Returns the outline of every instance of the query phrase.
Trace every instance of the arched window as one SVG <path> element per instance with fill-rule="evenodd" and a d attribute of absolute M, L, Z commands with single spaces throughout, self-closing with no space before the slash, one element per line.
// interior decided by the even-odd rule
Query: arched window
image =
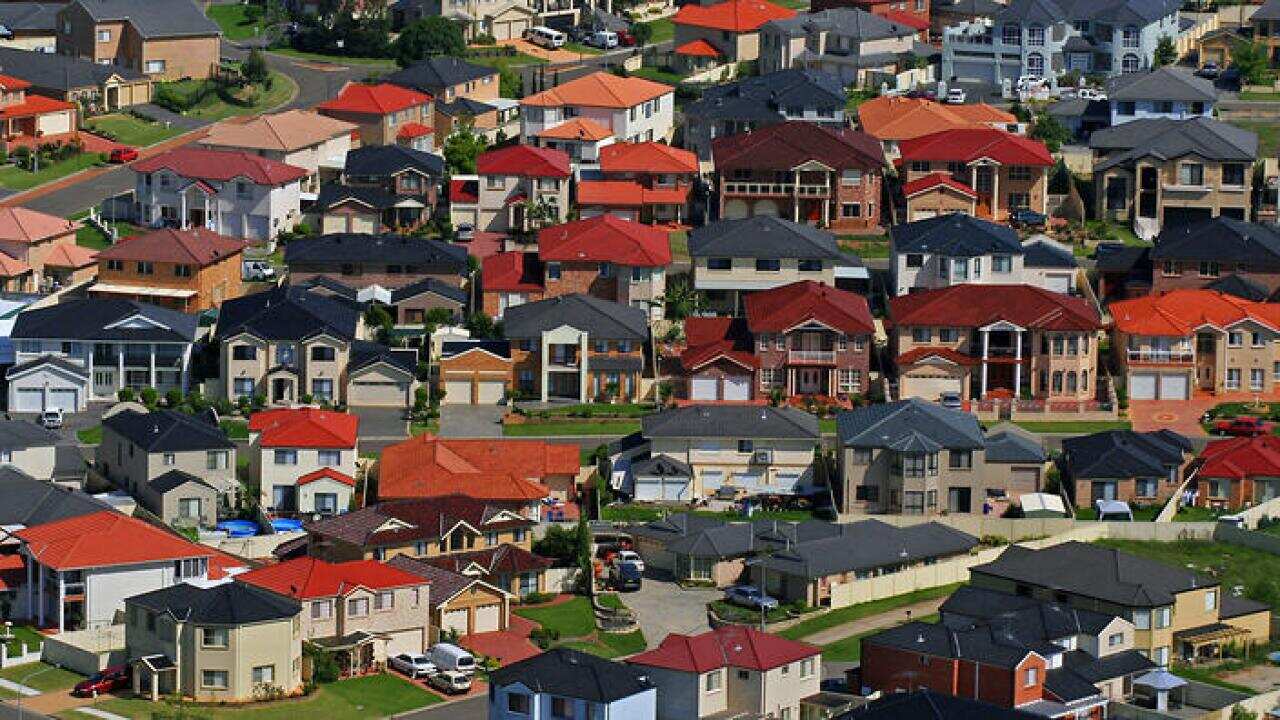
<path fill-rule="evenodd" d="M 1028 75 L 1036 77 L 1044 77 L 1044 73 L 1045 65 L 1043 56 L 1037 53 L 1032 53 L 1027 56 L 1026 70 Z"/>
<path fill-rule="evenodd" d="M 1005 24 L 1002 29 L 1002 42 L 1007 45 L 1021 45 L 1021 26 L 1013 24 Z"/>
<path fill-rule="evenodd" d="M 1063 389 L 1063 371 L 1054 371 L 1052 375 L 1052 394 L 1060 394 Z"/>
<path fill-rule="evenodd" d="M 1134 54 L 1125 54 L 1122 59 L 1122 72 L 1126 74 L 1138 73 L 1140 69 L 1140 62 L 1138 56 Z"/>
<path fill-rule="evenodd" d="M 1077 374 L 1074 370 L 1067 373 L 1066 384 L 1067 393 L 1075 393 L 1077 390 Z"/>
<path fill-rule="evenodd" d="M 1028 44 L 1032 46 L 1044 46 L 1045 42 L 1045 28 L 1041 25 L 1031 25 L 1028 29 Z"/>

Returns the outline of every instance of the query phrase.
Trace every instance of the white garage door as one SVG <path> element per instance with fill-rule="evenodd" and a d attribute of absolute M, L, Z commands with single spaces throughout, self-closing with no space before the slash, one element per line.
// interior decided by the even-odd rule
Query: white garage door
<path fill-rule="evenodd" d="M 718 382 L 716 377 L 695 376 L 691 380 L 690 396 L 694 400 L 717 400 L 717 392 Z"/>
<path fill-rule="evenodd" d="M 393 656 L 402 653 L 421 653 L 424 648 L 424 638 L 421 630 L 406 630 L 404 631 L 388 633 L 388 638 L 386 650 L 388 656 Z"/>
<path fill-rule="evenodd" d="M 1128 393 L 1130 399 L 1135 400 L 1150 400 L 1156 398 L 1157 384 L 1157 377 L 1155 373 L 1130 373 Z"/>
<path fill-rule="evenodd" d="M 475 632 L 492 632 L 500 629 L 500 606 L 499 604 L 484 606 L 475 608 Z"/>
<path fill-rule="evenodd" d="M 748 207 L 745 201 L 741 200 L 730 200 L 724 204 L 723 219 L 738 219 L 747 217 L 748 213 Z"/>
<path fill-rule="evenodd" d="M 934 210 L 917 210 L 912 212 L 911 217 L 912 222 L 936 217 L 938 211 Z"/>
<path fill-rule="evenodd" d="M 678 478 L 660 477 L 637 478 L 635 486 L 635 500 L 657 502 L 661 501 L 672 502 L 679 502 L 687 499 L 688 483 Z"/>
<path fill-rule="evenodd" d="M 1160 399 L 1170 399 L 1183 400 L 1188 399 L 1188 382 L 1186 374 L 1161 374 L 1159 382 L 1159 395 Z"/>
<path fill-rule="evenodd" d="M 478 384 L 478 403 L 484 405 L 495 405 L 503 398 L 505 386 L 503 380 L 481 380 Z"/>
<path fill-rule="evenodd" d="M 751 380 L 750 376 L 726 376 L 724 382 L 724 399 L 745 401 L 750 399 L 750 394 Z"/>
<path fill-rule="evenodd" d="M 60 409 L 66 412 L 75 412 L 77 408 L 77 393 L 76 389 L 54 388 L 49 391 L 48 402 L 49 409 Z"/>
<path fill-rule="evenodd" d="M 1045 288 L 1051 291 L 1065 294 L 1070 291 L 1071 283 L 1070 276 L 1065 274 L 1051 274 L 1046 276 L 1045 283 Z"/>
<path fill-rule="evenodd" d="M 765 482 L 764 474 L 760 472 L 752 472 L 748 473 L 735 473 L 732 477 L 732 485 L 751 491 L 758 491 L 764 486 Z"/>
<path fill-rule="evenodd" d="M 468 610 L 464 609 L 445 611 L 442 616 L 442 629 L 449 630 L 454 630 L 463 635 L 468 634 Z"/>
<path fill-rule="evenodd" d="M 961 378 L 955 377 L 923 377 L 907 376 L 904 383 L 904 396 L 909 397 L 918 397 L 930 401 L 937 400 L 943 392 L 961 392 L 962 386 Z"/>
<path fill-rule="evenodd" d="M 14 411 L 23 412 L 38 412 L 43 410 L 43 389 L 39 388 L 34 389 L 26 388 L 18 388 L 16 394 Z"/>
<path fill-rule="evenodd" d="M 759 216 L 778 217 L 780 214 L 778 204 L 771 200 L 758 201 L 753 205 L 752 216 L 755 217 Z"/>
<path fill-rule="evenodd" d="M 443 399 L 444 404 L 471 404 L 472 399 L 471 392 L 471 380 L 447 380 L 445 384 L 445 389 L 446 393 Z"/>
<path fill-rule="evenodd" d="M 356 406 L 372 406 L 393 407 L 406 405 L 408 388 L 407 384 L 387 381 L 353 381 L 349 389 L 349 404 Z"/>

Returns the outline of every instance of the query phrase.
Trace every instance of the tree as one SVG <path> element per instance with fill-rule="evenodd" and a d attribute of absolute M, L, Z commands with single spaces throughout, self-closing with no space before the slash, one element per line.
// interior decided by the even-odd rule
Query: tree
<path fill-rule="evenodd" d="M 682 320 L 695 314 L 702 307 L 702 295 L 694 289 L 686 276 L 682 275 L 670 280 L 662 299 L 666 310 L 667 318 L 673 320 Z"/>
<path fill-rule="evenodd" d="M 1178 55 L 1171 36 L 1163 35 L 1159 39 L 1153 55 L 1153 65 L 1157 68 L 1167 65 L 1171 65 L 1177 62 Z"/>
<path fill-rule="evenodd" d="M 464 326 L 471 332 L 472 337 L 477 338 L 494 338 L 499 336 L 493 321 L 489 316 L 481 312 L 470 314 Z"/>
<path fill-rule="evenodd" d="M 1083 222 L 1085 218 L 1085 213 L 1083 201 L 1073 181 L 1068 188 L 1067 197 L 1058 209 L 1057 216 L 1070 222 L 1078 224 Z"/>
<path fill-rule="evenodd" d="M 1050 152 L 1057 152 L 1063 144 L 1071 139 L 1071 134 L 1055 117 L 1045 112 L 1041 112 L 1036 117 L 1035 124 L 1030 134 L 1032 138 L 1036 139 L 1044 143 Z"/>
<path fill-rule="evenodd" d="M 505 98 L 517 99 L 523 96 L 523 84 L 521 76 L 517 71 L 511 70 L 503 67 L 500 71 L 500 95 Z"/>
<path fill-rule="evenodd" d="M 453 131 L 446 139 L 444 143 L 444 156 L 450 174 L 473 174 L 476 170 L 476 158 L 485 148 L 484 139 L 473 132 L 473 124 L 471 118 L 462 118 L 455 126 Z"/>
<path fill-rule="evenodd" d="M 264 56 L 258 49 L 253 49 L 249 54 L 241 66 L 241 72 L 247 82 L 255 84 L 265 82 L 269 75 L 269 71 Z"/>
<path fill-rule="evenodd" d="M 391 51 L 398 65 L 402 67 L 407 67 L 429 56 L 438 55 L 460 56 L 465 53 L 466 44 L 461 27 L 456 22 L 441 16 L 431 16 L 418 21 L 404 29 L 392 44 Z"/>
<path fill-rule="evenodd" d="M 648 45 L 653 35 L 653 27 L 648 23 L 634 23 L 631 27 L 631 32 L 636 41 L 637 46 L 641 47 Z"/>
<path fill-rule="evenodd" d="M 1231 66 L 1239 71 L 1243 84 L 1250 85 L 1265 84 L 1269 73 L 1268 62 L 1265 48 L 1261 43 L 1242 41 L 1233 44 L 1231 55 Z"/>

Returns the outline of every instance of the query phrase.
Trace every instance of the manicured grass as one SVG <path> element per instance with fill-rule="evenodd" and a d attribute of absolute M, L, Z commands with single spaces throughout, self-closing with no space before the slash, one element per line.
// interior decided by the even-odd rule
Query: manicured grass
<path fill-rule="evenodd" d="M 1099 228 L 1104 229 L 1110 235 L 1110 240 L 1114 242 L 1118 241 L 1126 245 L 1139 246 L 1146 246 L 1152 244 L 1144 241 L 1136 235 L 1128 225 L 1112 221 L 1107 221 L 1093 220 L 1086 223 L 1088 227 L 1096 229 Z"/>
<path fill-rule="evenodd" d="M 13 639 L 7 642 L 9 656 L 15 656 L 21 653 L 21 646 L 25 644 L 28 650 L 32 650 L 43 645 L 43 637 L 37 630 L 30 626 L 20 625 L 15 625 L 12 629 Z"/>
<path fill-rule="evenodd" d="M 95 250 L 100 250 L 110 247 L 111 242 L 108 236 L 93 226 L 85 222 L 82 228 L 77 231 L 76 237 L 77 245 Z M 128 222 L 120 221 L 109 221 L 108 224 L 116 229 L 120 239 L 143 233 L 143 228 Z"/>
<path fill-rule="evenodd" d="M 28 664 L 19 665 L 0 670 L 0 677 L 40 691 L 45 692 L 67 689 L 84 679 L 84 676 L 40 662 Z"/>
<path fill-rule="evenodd" d="M 781 631 L 777 634 L 790 639 L 799 640 L 814 633 L 863 618 L 888 612 L 916 603 L 949 595 L 962 584 L 959 583 L 915 591 L 910 593 L 842 608 L 817 616 Z"/>
<path fill-rule="evenodd" d="M 640 430 L 640 422 L 631 420 L 594 422 L 551 422 L 529 423 L 514 425 L 504 425 L 503 430 L 504 436 L 513 437 L 574 436 L 624 436 Z"/>
<path fill-rule="evenodd" d="M 670 245 L 673 262 L 690 262 L 690 257 L 688 247 L 688 233 L 685 231 L 678 231 L 670 233 Z"/>
<path fill-rule="evenodd" d="M 864 102 L 878 96 L 878 91 L 873 90 L 852 90 L 847 93 L 846 111 L 850 113 L 855 113 L 860 105 Z"/>
<path fill-rule="evenodd" d="M 775 4 L 791 9 L 803 11 L 804 10 L 808 10 L 810 6 L 809 0 L 777 0 Z"/>
<path fill-rule="evenodd" d="M 79 442 L 88 445 L 99 445 L 102 441 L 103 430 L 101 425 L 97 425 L 77 431 L 76 435 Z"/>
<path fill-rule="evenodd" d="M 837 432 L 837 422 L 836 418 L 819 418 L 819 429 L 822 434 L 832 434 Z"/>
<path fill-rule="evenodd" d="M 617 593 L 601 593 L 596 596 L 597 603 L 603 607 L 618 609 L 623 609 L 625 605 Z"/>
<path fill-rule="evenodd" d="M 1251 121 L 1237 120 L 1229 123 L 1238 127 L 1254 132 L 1258 137 L 1258 157 L 1274 157 L 1280 149 L 1280 123 L 1265 121 Z"/>
<path fill-rule="evenodd" d="M 612 652 L 602 657 L 614 657 L 638 653 L 646 649 L 646 642 L 642 631 L 638 629 L 630 633 L 599 633 L 598 642 Z"/>
<path fill-rule="evenodd" d="M 589 600 L 585 597 L 575 597 L 569 601 L 552 606 L 532 608 L 520 608 L 512 611 L 521 616 L 538 623 L 544 628 L 559 631 L 562 638 L 575 638 L 589 635 L 595 631 L 594 618 Z"/>
<path fill-rule="evenodd" d="M 409 428 L 411 436 L 416 436 L 428 432 L 435 433 L 439 432 L 439 420 L 432 420 L 425 423 L 419 422 L 411 422 Z"/>
<path fill-rule="evenodd" d="M 563 47 L 564 50 L 577 53 L 581 55 L 592 56 L 596 56 L 603 53 L 600 49 L 577 42 L 567 42 Z"/>
<path fill-rule="evenodd" d="M 1110 539 L 1104 539 L 1099 544 L 1158 561 L 1175 568 L 1198 572 L 1217 578 L 1226 593 L 1234 586 L 1243 586 L 1246 597 L 1280 608 L 1280 583 L 1276 580 L 1280 575 L 1280 557 L 1266 552 L 1220 542 L 1184 541 L 1165 543 Z"/>
<path fill-rule="evenodd" d="M 890 254 L 890 245 L 887 239 L 876 237 L 843 236 L 837 238 L 839 248 L 844 252 L 856 255 L 860 258 L 887 258 Z"/>
<path fill-rule="evenodd" d="M 673 40 L 675 31 L 674 24 L 671 18 L 667 17 L 641 24 L 649 26 L 652 31 L 650 41 L 651 44 L 655 44 Z"/>
<path fill-rule="evenodd" d="M 500 71 L 512 71 L 520 66 L 545 64 L 546 60 L 522 53 L 516 53 L 512 55 L 478 56 L 468 55 L 465 59 L 469 62 L 494 68 Z"/>
<path fill-rule="evenodd" d="M 174 137 L 182 133 L 181 129 L 174 127 L 166 127 L 162 123 L 147 121 L 133 115 L 118 113 L 85 119 L 84 128 L 91 132 L 105 132 L 117 142 L 137 147 L 145 147 Z M 237 5 L 233 6 L 219 5 L 212 8 L 229 7 L 244 7 Z"/>
<path fill-rule="evenodd" d="M 1027 421 L 1015 421 L 1016 425 L 1030 432 L 1041 433 L 1085 434 L 1113 430 L 1124 430 L 1131 429 L 1132 425 L 1129 421 L 1073 421 L 1051 422 Z"/>
<path fill-rule="evenodd" d="M 207 9 L 207 15 L 219 25 L 226 39 L 236 41 L 249 39 L 257 36 L 261 31 L 261 17 L 251 17 L 249 10 L 250 5 L 232 4 L 212 5 Z"/>
<path fill-rule="evenodd" d="M 293 95 L 297 88 L 295 81 L 282 73 L 271 71 L 272 85 L 270 90 L 259 89 L 256 99 L 251 104 L 239 105 L 226 102 L 216 93 L 211 93 L 206 99 L 183 114 L 189 117 L 215 121 L 235 116 L 254 115 L 272 110 L 286 103 Z"/>
<path fill-rule="evenodd" d="M 219 424 L 223 432 L 231 439 L 243 439 L 247 440 L 249 436 L 247 421 L 232 419 L 222 419 Z"/>
<path fill-rule="evenodd" d="M 761 520 L 776 520 L 782 522 L 802 522 L 815 519 L 815 513 L 810 510 L 759 510 L 752 514 L 752 519 Z M 695 510 L 690 513 L 697 516 L 726 518 L 732 520 L 743 520 L 742 515 L 731 511 Z"/>
<path fill-rule="evenodd" d="M 42 162 L 35 173 L 10 165 L 0 166 L 0 187 L 16 191 L 26 190 L 81 171 L 99 164 L 105 160 L 100 153 L 90 153 L 86 152 L 59 162 L 46 163 Z"/>
<path fill-rule="evenodd" d="M 1170 669 L 1174 674 L 1184 678 L 1212 685 L 1252 696 L 1257 694 L 1257 690 L 1249 687 L 1228 682 L 1217 677 L 1216 673 L 1222 671 L 1218 668 L 1195 667 L 1175 662 Z"/>
<path fill-rule="evenodd" d="M 395 61 L 390 58 L 351 56 L 343 55 L 330 55 L 301 51 L 291 48 L 279 48 L 269 51 L 273 53 L 307 61 L 348 65 L 358 65 L 382 67 L 390 69 L 397 67 Z"/>
<path fill-rule="evenodd" d="M 616 404 L 604 403 L 588 403 L 555 407 L 546 411 L 552 416 L 577 416 L 588 417 L 592 416 L 609 417 L 624 417 L 628 418 L 641 417 L 651 414 L 655 411 L 655 406 L 647 403 L 620 403 Z M 590 416 L 582 415 L 590 412 Z"/>
<path fill-rule="evenodd" d="M 723 600 L 717 600 L 710 603 L 711 608 L 720 618 L 730 622 L 758 624 L 761 616 L 760 610 L 729 603 Z M 777 622 L 789 618 L 788 606 L 781 606 L 767 612 L 766 617 L 767 622 Z"/>
<path fill-rule="evenodd" d="M 634 71 L 630 71 L 630 75 L 640 77 L 654 81 L 675 86 L 680 84 L 684 80 L 683 76 L 667 68 L 650 67 L 646 66 Z"/>
<path fill-rule="evenodd" d="M 648 522 L 660 519 L 663 515 L 663 509 L 656 507 L 622 505 L 618 506 L 607 506 L 601 509 L 601 520 L 612 522 Z"/>
<path fill-rule="evenodd" d="M 1269 92 L 1243 91 L 1239 93 L 1240 100 L 1248 102 L 1260 102 L 1271 103 L 1280 102 L 1280 92 Z"/>

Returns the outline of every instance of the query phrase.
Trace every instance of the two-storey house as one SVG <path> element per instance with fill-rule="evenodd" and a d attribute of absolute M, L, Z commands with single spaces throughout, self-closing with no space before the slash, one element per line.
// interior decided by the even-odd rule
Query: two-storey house
<path fill-rule="evenodd" d="M 683 223 L 688 217 L 689 196 L 698 178 L 699 164 L 695 153 L 657 142 L 627 143 L 604 145 L 599 154 L 597 171 L 581 178 L 577 185 L 577 204 L 583 218 L 608 213 L 628 219 L 651 223 Z"/>
<path fill-rule="evenodd" d="M 840 480 L 843 485 L 843 512 L 872 512 L 933 515 L 941 513 L 980 513 L 993 498 L 1011 499 L 1040 490 L 1045 451 L 1033 436 L 1000 429 L 986 436 L 975 415 L 914 397 L 880 406 L 869 406 L 838 414 L 837 420 Z"/>
<path fill-rule="evenodd" d="M 720 0 L 715 2 L 709 1 L 683 4 L 672 19 L 675 26 L 675 54 L 677 58 L 696 58 L 705 55 L 704 46 L 713 51 L 718 65 L 758 60 L 761 49 L 761 27 L 771 21 L 792 18 L 797 14 L 794 10 L 763 0 Z"/>
<path fill-rule="evenodd" d="M 47 291 L 89 280 L 93 274 L 93 251 L 76 245 L 76 234 L 83 224 L 22 207 L 12 206 L 0 208 L 0 252 L 9 257 L 5 264 L 6 268 L 11 265 L 30 273 L 30 287 L 20 286 L 9 288 L 18 291 Z"/>
<path fill-rule="evenodd" d="M 7 140 L 21 137 L 28 141 L 34 141 L 47 135 L 67 137 L 77 126 L 77 107 L 72 103 L 40 95 L 27 94 L 32 85 L 29 81 L 10 75 L 0 75 L 0 112 L 0 128 L 6 139 L 5 148 L 10 149 Z"/>
<path fill-rule="evenodd" d="M 307 176 L 307 170 L 242 151 L 222 151 L 183 147 L 135 162 L 131 166 L 136 176 L 134 210 L 136 221 L 148 225 L 180 228 L 203 227 L 218 233 L 258 242 L 273 241 L 278 233 L 292 229 L 300 222 L 301 180 Z"/>
<path fill-rule="evenodd" d="M 1280 310 L 1275 304 L 1250 301 L 1213 290 L 1180 289 L 1161 294 L 1114 302 L 1109 306 L 1112 317 L 1112 348 L 1130 400 L 1187 400 L 1197 389 L 1220 394 L 1238 393 L 1252 395 L 1272 393 L 1280 376 Z"/>
<path fill-rule="evenodd" d="M 358 125 L 361 145 L 401 144 L 416 150 L 433 151 L 434 122 L 431 96 L 414 90 L 384 82 L 376 84 L 349 83 L 333 98 L 317 105 L 316 109 L 320 114 Z"/>
<path fill-rule="evenodd" d="M 900 157 L 894 162 L 901 170 L 908 220 L 917 220 L 951 212 L 963 212 L 998 222 L 1006 221 L 1013 209 L 1026 208 L 1047 215 L 1048 171 L 1055 162 L 1044 144 L 1036 140 L 993 128 L 962 128 L 937 132 L 899 142 Z"/>
<path fill-rule="evenodd" d="M 1141 119 L 1160 118 L 1179 120 L 1197 117 L 1213 117 L 1217 96 L 1217 92 L 1212 81 L 1194 74 L 1190 69 L 1169 65 L 1147 72 L 1127 74 L 1112 78 L 1107 84 L 1107 96 L 1110 109 L 1110 125 L 1114 126 Z"/>
<path fill-rule="evenodd" d="M 1062 472 L 1062 480 L 1079 509 L 1097 508 L 1098 501 L 1118 501 L 1146 505 L 1160 505 L 1180 489 L 1185 474 L 1193 459 L 1194 449 L 1190 440 L 1168 429 L 1142 433 L 1126 430 L 1106 431 L 1063 439 L 1058 465 Z"/>
<path fill-rule="evenodd" d="M 511 343 L 516 391 L 523 396 L 535 397 L 544 402 L 553 397 L 572 398 L 584 403 L 594 398 L 634 400 L 642 396 L 641 385 L 645 364 L 645 345 L 650 340 L 648 311 L 578 293 L 573 293 L 507 308 L 504 314 L 504 332 Z"/>
<path fill-rule="evenodd" d="M 218 70 L 221 29 L 196 3 L 184 0 L 166 3 L 161 12 L 148 0 L 72 0 L 58 14 L 57 54 L 89 59 L 100 65 L 115 65 L 137 71 L 156 81 L 171 81 L 183 78 L 206 79 Z"/>
<path fill-rule="evenodd" d="M 465 39 L 469 42 L 475 42 L 478 36 L 487 35 L 500 42 L 522 38 L 528 30 L 538 24 L 539 17 L 535 7 L 535 0 L 505 0 L 495 3 L 483 0 L 417 0 L 396 0 L 388 5 L 393 25 L 398 29 L 427 17 L 445 17 L 459 24 Z M 560 0 L 565 5 L 572 5 L 579 0 Z"/>
<path fill-rule="evenodd" d="M 114 65 L 101 65 L 89 59 L 55 54 L 57 12 L 63 8 L 58 4 L 38 2 L 19 2 L 0 9 L 0 13 L 7 11 L 26 17 L 0 20 L 18 36 L 22 34 L 24 21 L 42 22 L 42 16 L 49 24 L 48 45 L 42 50 L 13 47 L 13 41 L 0 41 L 0 65 L 10 75 L 31 83 L 29 92 L 69 103 L 80 103 L 89 112 L 112 112 L 150 101 L 152 82 L 142 72 Z"/>
<path fill-rule="evenodd" d="M 197 317 L 157 306 L 120 299 L 86 298 L 23 311 L 18 317 L 10 334 L 16 346 L 15 364 L 7 370 L 9 410 L 17 412 L 35 412 L 55 408 L 70 412 L 84 411 L 90 401 L 116 400 L 121 389 L 128 388 L 135 393 L 146 387 L 155 389 L 162 395 L 171 389 L 187 391 L 191 353 L 197 330 Z"/>
<path fill-rule="evenodd" d="M 434 133 L 441 145 L 452 132 L 455 124 L 464 116 L 469 117 L 473 131 L 492 144 L 500 131 L 508 138 L 517 136 L 519 132 L 519 102 L 500 97 L 499 73 L 495 68 L 468 62 L 460 58 L 434 55 L 383 77 L 383 81 L 431 95 L 434 99 Z"/>
<path fill-rule="evenodd" d="M 450 187 L 450 221 L 456 229 L 469 224 L 473 230 L 498 233 L 527 232 L 540 226 L 562 222 L 568 218 L 571 177 L 570 157 L 561 150 L 519 144 L 480 153 L 476 161 L 477 176 L 452 176 Z"/>
<path fill-rule="evenodd" d="M 1147 253 L 1150 291 L 1156 295 L 1178 289 L 1218 289 L 1255 300 L 1267 300 L 1280 289 L 1280 230 L 1268 223 L 1252 223 L 1221 215 L 1217 217 L 1163 229 L 1156 237 L 1155 243 Z"/>
<path fill-rule="evenodd" d="M 198 143 L 204 147 L 217 150 L 243 151 L 306 170 L 307 174 L 300 182 L 300 191 L 305 199 L 314 200 L 321 187 L 321 183 L 337 176 L 352 145 L 352 136 L 358 128 L 356 124 L 304 110 L 289 110 L 283 112 L 258 116 L 247 121 L 217 122 Z"/>
<path fill-rule="evenodd" d="M 257 479 L 260 489 L 259 505 L 270 513 L 286 516 L 332 515 L 344 513 L 351 508 L 356 475 L 358 417 L 353 414 L 310 408 L 279 408 L 254 413 L 248 420 L 250 471 Z"/>
<path fill-rule="evenodd" d="M 837 7 L 798 15 L 791 18 L 769 21 L 760 30 L 760 69 L 766 73 L 789 68 L 803 68 L 821 71 L 837 78 L 844 85 L 866 86 L 887 74 L 895 74 L 900 60 L 914 49 L 919 28 L 885 18 L 858 7 Z"/>
<path fill-rule="evenodd" d="M 502 667 L 490 676 L 490 698 L 487 720 L 522 720 L 526 718 L 572 718 L 576 717 L 623 718 L 630 720 L 654 720 L 662 715 L 658 713 L 658 690 L 650 678 L 648 669 L 631 667 L 570 648 L 557 648 Z"/>
<path fill-rule="evenodd" d="M 886 324 L 890 332 L 890 349 L 899 373 L 899 396 L 935 400 L 943 393 L 958 393 L 963 400 L 1014 399 L 1026 397 L 1066 409 L 1086 407 L 1098 396 L 1097 353 L 1096 333 L 1103 327 L 1097 312 L 1086 300 L 1027 285 L 982 285 L 964 284 L 890 298 Z"/>
<path fill-rule="evenodd" d="M 521 99 L 521 137 L 523 142 L 539 147 L 563 150 L 573 161 L 596 161 L 601 146 L 616 142 L 668 141 L 673 134 L 674 90 L 672 86 L 638 77 L 622 77 L 598 70 Z"/>
<path fill-rule="evenodd" d="M 467 254 L 465 248 L 438 240 L 411 235 L 348 233 L 331 233 L 293 241 L 285 248 L 284 259 L 292 283 L 301 284 L 319 278 L 328 278 L 358 289 L 374 287 L 393 290 L 428 279 L 453 288 L 462 288 L 466 282 Z"/>
<path fill-rule="evenodd" d="M 434 217 L 445 167 L 443 158 L 435 154 L 398 145 L 371 145 L 346 153 L 341 184 L 331 183 L 322 187 L 311 212 L 321 217 L 319 225 L 324 233 L 379 232 L 414 229 Z"/>
<path fill-rule="evenodd" d="M 864 296 L 811 281 L 801 281 L 752 294 L 746 301 L 745 319 L 698 317 L 686 319 L 685 329 L 687 348 L 679 359 L 687 381 L 683 395 L 694 401 L 740 401 L 780 397 L 812 396 L 847 399 L 864 393 L 869 383 L 869 364 L 875 328 Z"/>
<path fill-rule="evenodd" d="M 38 480 L 78 488 L 82 486 L 85 476 L 84 459 L 74 441 L 68 442 L 57 431 L 46 429 L 25 419 L 0 420 L 0 461 L 13 470 L 12 475 L 24 477 L 34 482 Z M 23 502 L 20 512 L 29 512 L 35 509 L 36 502 Z"/>
<path fill-rule="evenodd" d="M 980 129 L 993 128 L 1018 132 L 1020 128 L 1017 118 L 1009 113 L 984 103 L 946 104 L 924 98 L 888 95 L 869 99 L 858 106 L 857 121 L 860 129 L 880 141 L 889 160 L 896 160 L 900 155 L 900 142 L 951 129 Z"/>
<path fill-rule="evenodd" d="M 875 232 L 880 226 L 880 205 L 884 155 L 879 143 L 868 135 L 847 129 L 834 130 L 809 122 L 788 121 L 745 133 L 712 140 L 712 155 L 716 170 L 720 217 L 727 219 L 771 215 L 847 232 Z"/>
<path fill-rule="evenodd" d="M 92 295 L 144 301 L 183 312 L 194 313 L 219 307 L 224 301 L 241 296 L 243 289 L 242 264 L 245 241 L 200 227 L 183 230 L 165 228 L 123 239 L 98 253 L 97 281 L 88 289 Z"/>

